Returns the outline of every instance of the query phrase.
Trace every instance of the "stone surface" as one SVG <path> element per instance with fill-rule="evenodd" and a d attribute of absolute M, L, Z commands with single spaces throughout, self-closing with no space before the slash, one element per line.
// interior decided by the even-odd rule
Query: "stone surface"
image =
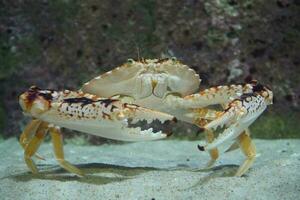
<path fill-rule="evenodd" d="M 204 165 L 208 160 L 208 155 L 204 152 L 199 152 L 196 147 L 199 142 L 172 140 L 95 146 L 78 146 L 69 144 L 65 146 L 66 159 L 81 168 L 87 175 L 82 178 L 77 177 L 72 174 L 67 173 L 58 166 L 52 154 L 52 147 L 48 142 L 41 146 L 39 153 L 45 157 L 45 161 L 37 161 L 38 167 L 42 172 L 38 175 L 34 175 L 29 172 L 23 160 L 23 152 L 15 138 L 0 142 L 0 195 L 1 199 L 99 199 L 185 199 L 281 199 L 299 199 L 300 191 L 300 140 L 255 140 L 258 153 L 257 159 L 254 165 L 244 177 L 231 177 L 243 159 L 243 155 L 238 151 L 223 153 L 216 166 L 210 170 L 194 171 Z M 225 144 L 222 149 L 226 148 Z"/>

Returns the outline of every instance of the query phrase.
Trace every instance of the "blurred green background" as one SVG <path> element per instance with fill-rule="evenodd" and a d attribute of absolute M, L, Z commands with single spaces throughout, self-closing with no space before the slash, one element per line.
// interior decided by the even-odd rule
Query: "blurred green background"
<path fill-rule="evenodd" d="M 129 58 L 137 59 L 138 55 L 144 58 L 157 58 L 174 56 L 197 71 L 202 79 L 201 89 L 212 86 L 233 83 L 239 83 L 252 79 L 256 79 L 272 88 L 275 98 L 275 102 L 255 123 L 251 128 L 253 135 L 259 138 L 300 138 L 300 132 L 299 108 L 300 92 L 300 0 L 272 0 L 268 1 L 258 0 L 188 0 L 180 1 L 172 0 L 168 1 L 142 0 L 89 0 L 85 1 L 67 0 L 42 0 L 38 1 L 8 0 L 0 0 L 0 137 L 5 138 L 18 136 L 28 120 L 22 115 L 18 103 L 18 95 L 32 85 L 36 85 L 42 88 L 63 89 L 77 89 L 86 81 L 125 62 Z M 173 128 L 175 133 L 173 138 L 190 139 L 198 139 L 201 135 L 196 127 L 185 124 L 180 124 Z M 100 143 L 93 136 L 85 136 L 89 142 Z M 70 131 L 64 131 L 67 138 L 71 137 Z"/>

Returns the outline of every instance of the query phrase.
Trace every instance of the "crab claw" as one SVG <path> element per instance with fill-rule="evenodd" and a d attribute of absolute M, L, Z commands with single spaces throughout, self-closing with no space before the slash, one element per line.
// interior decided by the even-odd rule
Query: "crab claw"
<path fill-rule="evenodd" d="M 203 151 L 208 150 L 215 148 L 219 145 L 226 141 L 231 140 L 236 138 L 256 120 L 262 113 L 266 109 L 267 105 L 271 104 L 273 96 L 271 91 L 265 87 L 261 86 L 261 89 L 252 93 L 244 94 L 239 98 L 230 103 L 228 108 L 215 120 L 205 125 L 204 129 L 215 129 L 225 126 L 225 130 L 221 133 L 219 135 L 213 142 L 208 144 L 204 146 L 198 146 L 199 150 Z"/>
<path fill-rule="evenodd" d="M 152 128 L 144 129 L 138 126 L 143 122 L 148 126 L 155 122 L 155 123 L 166 124 L 170 122 L 175 122 L 178 120 L 174 116 L 164 113 L 145 108 L 132 104 L 124 104 L 123 108 L 118 114 L 117 120 L 113 121 L 114 125 L 109 129 L 110 135 L 105 137 L 109 137 L 113 139 L 128 141 L 138 141 L 155 140 L 164 138 L 170 135 L 170 133 L 165 133 L 161 130 L 155 132 Z"/>
<path fill-rule="evenodd" d="M 142 125 L 146 125 L 146 127 L 151 127 L 155 121 L 165 125 L 169 122 L 176 121 L 175 117 L 171 115 L 138 106 L 133 104 L 123 103 L 119 100 L 110 98 L 101 98 L 91 94 L 68 91 L 58 92 L 50 90 L 43 90 L 33 87 L 20 96 L 20 104 L 23 110 L 26 114 L 55 126 L 67 128 L 107 138 L 126 141 L 139 141 L 152 140 L 164 138 L 170 135 L 160 130 L 155 132 L 152 127 L 143 129 Z M 164 127 L 160 125 L 161 129 Z"/>
<path fill-rule="evenodd" d="M 153 128 L 144 129 L 140 127 L 141 123 L 146 123 L 147 127 L 151 127 L 153 122 L 165 123 L 177 121 L 174 116 L 160 112 L 148 109 L 132 104 L 122 103 L 121 101 L 108 99 L 103 99 L 90 103 L 82 104 L 82 100 L 77 98 L 78 99 L 67 99 L 62 102 L 51 104 L 52 108 L 50 112 L 46 112 L 39 116 L 40 119 L 60 127 L 63 127 L 83 132 L 99 136 L 106 138 L 124 141 L 144 141 L 161 139 L 167 137 L 169 134 L 162 131 L 154 131 Z M 74 112 L 73 107 L 80 107 L 80 112 Z M 59 113 L 53 108 L 58 108 L 60 109 Z M 70 104 L 71 100 L 73 103 Z"/>
<path fill-rule="evenodd" d="M 140 107 L 130 113 L 130 117 L 125 113 L 128 111 L 118 113 L 118 119 L 106 118 L 101 120 L 97 119 L 91 120 L 92 119 L 86 120 L 82 119 L 65 122 L 60 122 L 56 121 L 55 124 L 63 127 L 87 133 L 99 136 L 106 138 L 124 141 L 144 141 L 155 140 L 165 138 L 171 134 L 160 131 L 154 131 L 152 127 L 144 130 L 139 126 L 139 122 L 145 122 L 150 126 L 152 121 L 158 121 L 162 123 L 166 122 L 171 122 L 176 120 L 173 116 L 146 109 L 141 109 Z"/>

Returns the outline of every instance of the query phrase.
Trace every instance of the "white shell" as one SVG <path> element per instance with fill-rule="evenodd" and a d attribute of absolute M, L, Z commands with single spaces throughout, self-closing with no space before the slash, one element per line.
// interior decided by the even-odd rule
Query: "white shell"
<path fill-rule="evenodd" d="M 120 94 L 130 96 L 139 99 L 152 95 L 152 91 L 155 96 L 162 97 L 167 92 L 171 92 L 178 93 L 184 96 L 191 94 L 198 89 L 200 82 L 199 75 L 192 69 L 175 60 L 169 59 L 160 60 L 156 59 L 149 59 L 141 61 L 132 61 L 102 75 L 95 78 L 83 85 L 82 90 L 84 92 L 93 94 L 104 97 L 109 97 Z M 150 81 L 157 82 L 157 87 L 154 88 Z"/>

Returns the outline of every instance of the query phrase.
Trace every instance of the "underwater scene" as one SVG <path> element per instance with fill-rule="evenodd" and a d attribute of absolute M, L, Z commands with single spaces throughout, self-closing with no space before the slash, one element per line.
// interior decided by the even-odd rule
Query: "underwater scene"
<path fill-rule="evenodd" d="M 181 1 L 137 0 L 42 0 L 36 1 L 12 0 L 1 0 L 0 6 L 0 200 L 70 199 L 155 200 L 173 199 L 177 200 L 196 199 L 218 200 L 225 199 L 300 199 L 300 0 L 276 0 L 266 1 L 244 0 L 185 0 Z"/>

